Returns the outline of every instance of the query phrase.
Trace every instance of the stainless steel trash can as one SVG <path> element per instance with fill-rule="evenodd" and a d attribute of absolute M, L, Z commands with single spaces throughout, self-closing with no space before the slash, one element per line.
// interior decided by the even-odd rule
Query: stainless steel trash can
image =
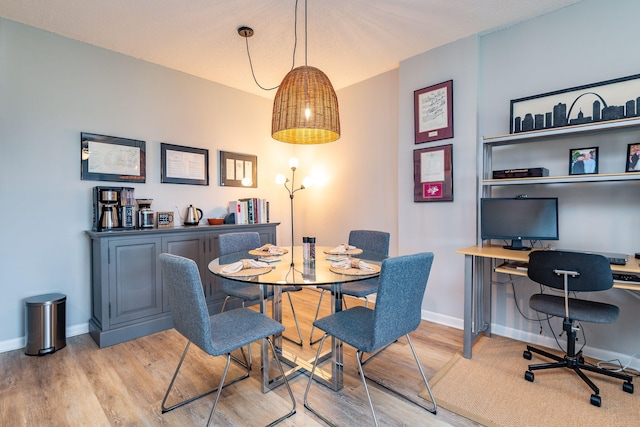
<path fill-rule="evenodd" d="M 27 336 L 25 352 L 26 355 L 45 355 L 50 354 L 66 346 L 66 295 L 57 293 L 51 293 L 32 297 L 25 300 L 26 310 L 26 328 Z"/>

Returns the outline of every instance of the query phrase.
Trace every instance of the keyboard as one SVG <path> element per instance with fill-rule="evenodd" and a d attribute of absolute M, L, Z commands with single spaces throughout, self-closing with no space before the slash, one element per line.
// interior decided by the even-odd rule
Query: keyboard
<path fill-rule="evenodd" d="M 639 282 L 640 284 L 640 275 L 631 273 L 613 273 L 613 279 L 617 281 L 630 282 Z"/>

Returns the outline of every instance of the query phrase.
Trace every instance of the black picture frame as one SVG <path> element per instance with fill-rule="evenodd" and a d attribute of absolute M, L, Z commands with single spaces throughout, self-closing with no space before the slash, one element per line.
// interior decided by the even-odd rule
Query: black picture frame
<path fill-rule="evenodd" d="M 120 182 L 146 183 L 146 141 L 82 132 L 80 138 L 81 180 L 107 181 Z"/>
<path fill-rule="evenodd" d="M 596 123 L 640 117 L 640 74 L 628 76 L 580 86 L 545 93 L 516 99 L 510 101 L 510 134 L 516 133 Z"/>
<path fill-rule="evenodd" d="M 204 149 L 177 145 L 164 143 L 161 143 L 161 182 L 175 184 L 200 185 L 209 186 L 209 169 L 208 150 Z"/>
<path fill-rule="evenodd" d="M 220 169 L 220 186 L 257 188 L 257 156 L 255 155 L 227 152 L 222 150 L 219 153 Z M 250 179 L 250 182 L 243 182 L 244 178 Z"/>
<path fill-rule="evenodd" d="M 413 160 L 414 170 L 414 202 L 446 202 L 453 201 L 453 167 L 452 144 L 419 149 L 414 150 Z"/>
<path fill-rule="evenodd" d="M 640 143 L 631 143 L 633 144 L 628 144 L 627 151 L 626 161 L 625 172 L 640 172 Z"/>
<path fill-rule="evenodd" d="M 570 149 L 569 164 L 569 175 L 575 175 L 598 174 L 598 162 L 599 158 L 598 153 L 598 147 L 589 147 L 585 148 Z"/>
<path fill-rule="evenodd" d="M 450 80 L 414 91 L 414 117 L 415 139 L 415 144 L 435 141 L 444 139 L 453 138 L 453 80 Z"/>

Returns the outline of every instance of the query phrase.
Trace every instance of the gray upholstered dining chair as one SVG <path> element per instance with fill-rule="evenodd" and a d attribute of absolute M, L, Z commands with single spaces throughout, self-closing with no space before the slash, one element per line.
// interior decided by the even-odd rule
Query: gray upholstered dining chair
<path fill-rule="evenodd" d="M 236 232 L 222 234 L 218 236 L 219 255 L 222 256 L 238 252 L 251 250 L 260 247 L 261 243 L 259 233 L 255 232 Z M 244 307 L 246 302 L 253 303 L 260 301 L 262 297 L 262 292 L 259 285 L 223 279 L 221 286 L 226 295 L 221 311 L 225 311 L 226 306 L 229 299 L 234 297 L 242 300 L 242 306 Z M 299 286 L 281 286 L 282 293 L 287 295 L 292 312 L 298 336 L 297 341 L 284 335 L 283 337 L 292 342 L 301 346 L 302 344 L 302 337 L 290 292 L 300 291 L 303 288 Z M 267 294 L 270 299 L 273 295 L 273 290 L 270 286 L 267 290 Z"/>
<path fill-rule="evenodd" d="M 386 232 L 371 230 L 352 230 L 349 234 L 348 244 L 364 250 L 368 252 L 372 252 L 380 255 L 386 257 L 389 251 L 390 233 Z M 364 280 L 346 283 L 342 287 L 342 294 L 345 295 L 365 299 L 365 307 L 368 307 L 369 301 L 367 297 L 377 292 L 378 282 L 378 278 Z M 323 297 L 325 291 L 331 291 L 331 285 L 318 285 L 321 292 L 314 320 L 317 320 Z M 313 336 L 315 328 L 313 326 L 310 333 L 310 344 L 312 345 L 318 342 L 319 338 L 314 341 Z"/>
<path fill-rule="evenodd" d="M 325 339 L 330 335 L 356 348 L 356 360 L 375 424 L 378 425 L 376 415 L 368 388 L 366 378 L 374 381 L 379 385 L 392 391 L 407 400 L 435 414 L 438 407 L 408 333 L 417 329 L 421 320 L 421 306 L 434 257 L 433 253 L 424 253 L 388 258 L 383 261 L 379 278 L 376 303 L 374 309 L 358 306 L 331 315 L 315 321 L 314 325 L 325 332 L 321 339 L 304 396 L 304 406 L 328 424 L 334 424 L 310 406 L 308 401 L 308 397 L 316 368 L 321 357 L 321 352 Z M 406 337 L 431 400 L 431 405 L 427 406 L 392 389 L 383 383 L 365 375 L 361 361 L 363 353 L 379 353 L 403 336 Z"/>
<path fill-rule="evenodd" d="M 533 364 L 529 365 L 524 377 L 527 381 L 534 382 L 534 370 L 561 368 L 567 368 L 574 371 L 593 391 L 589 401 L 592 405 L 601 407 L 601 399 L 598 388 L 581 370 L 585 370 L 625 381 L 622 388 L 625 392 L 633 393 L 634 389 L 631 376 L 584 363 L 584 358 L 581 350 L 576 352 L 576 322 L 585 322 L 605 324 L 615 322 L 619 315 L 619 307 L 614 305 L 570 297 L 569 293 L 600 291 L 610 289 L 613 285 L 613 278 L 609 262 L 603 255 L 566 251 L 534 251 L 529 256 L 528 277 L 539 284 L 564 291 L 562 295 L 553 295 L 541 292 L 530 297 L 529 305 L 533 310 L 552 316 L 563 318 L 563 330 L 567 337 L 566 352 L 562 357 L 528 345 L 522 356 L 530 361 L 534 352 L 556 362 Z"/>
<path fill-rule="evenodd" d="M 173 323 L 176 330 L 188 340 L 184 351 L 161 404 L 163 414 L 211 393 L 217 392 L 208 420 L 207 425 L 211 424 L 223 388 L 250 376 L 248 367 L 246 373 L 225 383 L 231 360 L 231 352 L 264 338 L 268 341 L 289 394 L 292 404 L 292 410 L 271 423 L 273 425 L 287 418 L 295 413 L 296 403 L 273 344 L 269 337 L 284 330 L 281 324 L 258 312 L 243 308 L 210 316 L 207 307 L 197 264 L 192 260 L 172 254 L 162 253 L 159 257 L 164 281 L 169 294 L 169 301 L 171 305 Z M 170 406 L 166 407 L 167 400 L 186 355 L 192 343 L 211 356 L 227 355 L 226 365 L 218 386 L 205 392 Z"/>

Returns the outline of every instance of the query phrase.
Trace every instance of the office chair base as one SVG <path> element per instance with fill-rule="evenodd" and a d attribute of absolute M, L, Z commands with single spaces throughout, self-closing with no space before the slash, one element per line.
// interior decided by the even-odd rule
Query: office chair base
<path fill-rule="evenodd" d="M 625 381 L 622 386 L 623 391 L 633 394 L 634 390 L 634 386 L 632 382 L 632 377 L 628 375 L 606 370 L 598 367 L 585 364 L 581 351 L 576 355 L 570 355 L 558 356 L 537 348 L 531 346 L 527 346 L 527 350 L 523 351 L 523 357 L 530 361 L 532 357 L 532 353 L 536 353 L 548 358 L 557 361 L 555 362 L 535 364 L 529 365 L 527 370 L 524 375 L 525 380 L 532 382 L 536 379 L 533 371 L 538 370 L 561 368 L 567 368 L 572 370 L 592 389 L 593 393 L 590 398 L 590 403 L 595 406 L 601 407 L 601 398 L 599 395 L 599 389 L 581 370 L 585 370 L 607 376 L 623 380 Z"/>

